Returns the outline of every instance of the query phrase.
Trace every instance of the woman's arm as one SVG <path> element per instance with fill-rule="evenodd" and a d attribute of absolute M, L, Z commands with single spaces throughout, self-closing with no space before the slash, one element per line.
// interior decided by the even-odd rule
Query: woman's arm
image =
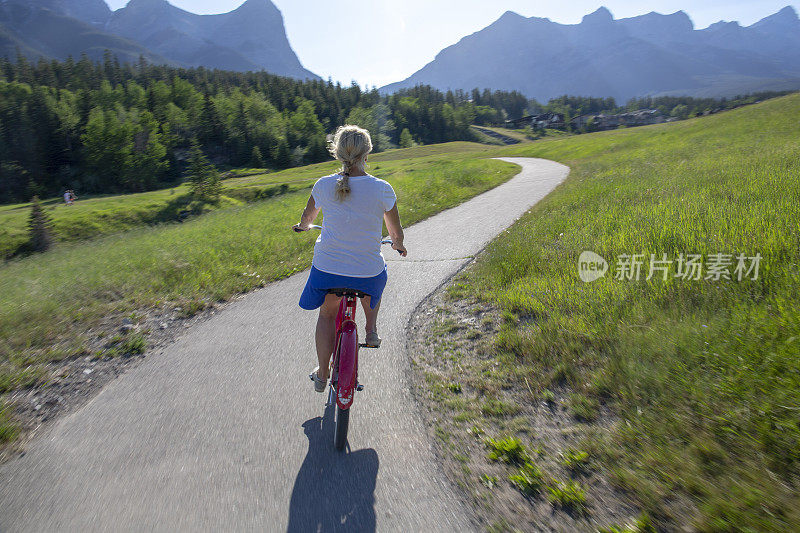
<path fill-rule="evenodd" d="M 403 230 L 397 206 L 396 204 L 391 210 L 384 212 L 384 219 L 387 229 L 392 240 L 393 241 L 392 248 L 400 252 L 403 257 L 407 256 L 407 250 L 403 244 L 404 236 Z"/>
<path fill-rule="evenodd" d="M 310 226 L 318 215 L 320 211 L 316 206 L 313 196 L 310 196 L 306 206 L 302 214 L 300 223 L 296 224 L 293 228 L 297 231 L 308 231 Z"/>

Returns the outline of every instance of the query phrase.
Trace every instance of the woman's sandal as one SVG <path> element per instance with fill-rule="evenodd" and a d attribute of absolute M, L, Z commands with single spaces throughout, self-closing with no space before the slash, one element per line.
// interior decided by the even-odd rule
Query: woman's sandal
<path fill-rule="evenodd" d="M 314 383 L 314 390 L 319 393 L 324 392 L 327 384 L 327 379 L 319 379 L 318 374 L 319 367 L 316 367 L 313 372 L 308 376 Z"/>

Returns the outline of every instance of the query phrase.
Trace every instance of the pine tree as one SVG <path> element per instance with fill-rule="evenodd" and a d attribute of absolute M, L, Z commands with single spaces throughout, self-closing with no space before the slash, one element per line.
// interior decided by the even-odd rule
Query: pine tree
<path fill-rule="evenodd" d="M 258 146 L 254 146 L 252 152 L 250 162 L 250 166 L 253 168 L 264 168 L 265 166 L 262 153 Z"/>
<path fill-rule="evenodd" d="M 209 94 L 206 93 L 204 99 L 202 110 L 199 118 L 198 131 L 198 139 L 205 147 L 217 147 L 222 143 L 223 131 L 223 126 L 215 105 Z"/>
<path fill-rule="evenodd" d="M 189 153 L 187 174 L 192 197 L 196 200 L 202 202 L 217 202 L 221 193 L 221 185 L 219 175 L 216 169 L 209 161 L 200 148 L 200 146 L 194 141 Z"/>
<path fill-rule="evenodd" d="M 402 148 L 408 148 L 413 147 L 414 142 L 411 134 L 408 128 L 404 128 L 400 134 L 399 145 Z"/>
<path fill-rule="evenodd" d="M 287 141 L 285 138 L 281 137 L 278 141 L 276 148 L 274 149 L 273 158 L 276 165 L 280 168 L 288 168 L 291 163 L 291 152 Z"/>
<path fill-rule="evenodd" d="M 31 203 L 31 211 L 28 224 L 29 236 L 28 246 L 31 251 L 38 252 L 43 252 L 49 249 L 52 245 L 52 222 L 50 216 L 46 213 L 41 204 L 38 196 L 33 196 Z"/>
<path fill-rule="evenodd" d="M 330 159 L 330 154 L 327 147 L 326 139 L 324 135 L 316 135 L 309 140 L 308 151 L 306 154 L 306 159 L 311 163 L 322 162 Z"/>

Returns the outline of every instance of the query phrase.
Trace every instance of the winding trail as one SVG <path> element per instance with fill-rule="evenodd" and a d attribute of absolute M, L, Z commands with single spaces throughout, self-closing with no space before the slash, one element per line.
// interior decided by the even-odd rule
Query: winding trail
<path fill-rule="evenodd" d="M 455 273 L 499 233 L 558 185 L 568 175 L 568 167 L 542 159 L 502 158 L 522 166 L 522 172 L 505 184 L 407 229 L 408 259 L 388 254 L 390 276 L 379 323 L 384 346 L 379 350 L 362 350 L 360 379 L 365 385 L 351 416 L 348 454 L 335 453 L 332 444 L 332 415 L 324 410 L 324 394 L 315 394 L 306 375 L 314 365 L 313 330 L 316 314 L 302 311 L 296 304 L 307 273 L 296 275 L 241 298 L 160 353 L 153 355 L 109 385 L 83 408 L 60 421 L 30 445 L 27 454 L 0 467 L 0 531 L 375 531 L 462 531 L 475 529 L 469 511 L 449 485 L 439 467 L 409 389 L 409 362 L 405 352 L 405 325 L 418 304 Z"/>

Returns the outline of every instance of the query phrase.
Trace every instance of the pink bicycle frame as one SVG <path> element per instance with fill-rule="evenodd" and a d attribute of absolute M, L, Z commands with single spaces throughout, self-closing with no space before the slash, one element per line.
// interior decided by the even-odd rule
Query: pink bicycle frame
<path fill-rule="evenodd" d="M 357 387 L 358 357 L 359 346 L 357 328 L 355 320 L 357 300 L 356 296 L 344 296 L 341 301 L 336 320 L 336 353 L 332 359 L 331 376 L 336 370 L 333 366 L 338 361 L 338 373 L 336 391 L 336 402 L 341 409 L 349 409 L 353 403 L 354 393 Z"/>

